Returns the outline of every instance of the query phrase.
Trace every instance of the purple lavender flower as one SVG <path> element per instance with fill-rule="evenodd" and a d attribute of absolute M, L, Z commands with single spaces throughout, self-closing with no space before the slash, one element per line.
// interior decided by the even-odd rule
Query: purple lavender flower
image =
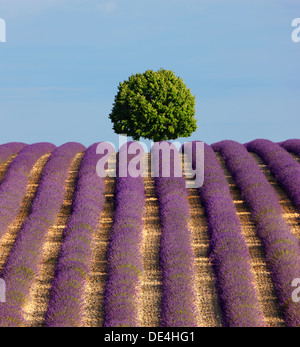
<path fill-rule="evenodd" d="M 0 303 L 0 326 L 22 326 L 26 325 L 23 315 L 22 308 L 26 299 L 28 299 L 30 288 L 39 271 L 39 265 L 42 259 L 43 246 L 48 229 L 53 225 L 63 203 L 65 191 L 65 184 L 71 162 L 76 154 L 86 148 L 80 144 L 74 143 L 66 143 L 53 151 L 43 171 L 40 183 L 35 197 L 33 201 L 30 214 L 23 224 L 4 267 L 1 277 L 6 282 L 6 303 Z M 29 153 L 34 153 L 30 162 L 26 156 L 21 157 L 25 165 L 29 169 L 37 153 L 45 153 L 45 145 L 41 145 L 38 152 L 34 146 Z"/>
<path fill-rule="evenodd" d="M 282 216 L 283 211 L 280 206 L 278 198 L 275 191 L 261 171 L 256 161 L 248 152 L 245 146 L 234 141 L 226 140 L 211 146 L 215 149 L 219 151 L 225 161 L 227 167 L 234 179 L 236 184 L 241 191 L 242 197 L 250 207 L 253 219 L 256 223 L 256 229 L 265 250 L 267 264 L 270 270 L 277 296 L 284 315 L 287 326 L 300 326 L 300 305 L 292 301 L 292 293 L 293 289 L 291 285 L 293 280 L 300 277 L 300 253 L 299 242 L 292 232 Z M 258 151 L 263 154 L 265 146 L 269 144 L 264 140 L 257 140 L 247 145 L 248 150 Z M 272 146 L 269 146 L 269 158 L 275 158 L 280 151 L 276 148 L 272 152 Z"/>
<path fill-rule="evenodd" d="M 6 144 L 0 145 L 0 164 L 1 164 L 8 160 L 11 156 L 16 154 L 20 152 L 25 145 L 24 143 L 15 142 L 11 142 Z"/>
<path fill-rule="evenodd" d="M 17 216 L 23 199 L 26 193 L 28 182 L 30 172 L 37 160 L 43 155 L 51 151 L 56 147 L 52 144 L 48 143 L 36 143 L 38 144 L 24 146 L 18 155 L 12 161 L 0 185 L 0 236 L 1 238 L 9 226 Z M 23 145 L 13 144 L 12 152 L 9 149 L 9 154 L 19 150 Z"/>
<path fill-rule="evenodd" d="M 227 181 L 223 171 L 212 148 L 205 143 L 204 152 L 205 174 L 204 185 L 198 189 L 207 216 L 210 238 L 210 258 L 214 266 L 217 280 L 217 290 L 219 295 L 220 305 L 222 309 L 224 325 L 233 327 L 242 326 L 265 326 L 264 317 L 259 302 L 258 295 L 254 285 L 254 277 L 251 268 L 251 259 L 249 253 L 242 231 L 240 222 L 235 209 Z M 186 143 L 183 148 L 187 146 L 194 146 L 195 150 L 194 142 Z M 193 166 L 196 159 L 194 155 L 193 160 Z"/>
<path fill-rule="evenodd" d="M 128 168 L 129 163 L 135 155 L 127 153 L 127 148 L 132 143 L 127 143 L 119 150 L 119 159 L 122 154 L 127 155 L 127 164 L 118 159 L 117 174 L 115 192 L 115 205 L 114 222 L 111 231 L 107 255 L 107 280 L 105 288 L 104 301 L 104 327 L 139 326 L 139 297 L 141 286 L 141 277 L 143 270 L 142 250 L 141 252 L 143 233 L 143 222 L 142 218 L 145 204 L 144 183 L 142 176 L 135 177 L 131 177 Z M 127 177 L 120 177 L 120 172 L 127 172 Z M 143 153 L 143 149 L 140 145 L 140 152 Z"/>
<path fill-rule="evenodd" d="M 259 139 L 250 142 L 245 145 L 247 149 L 259 155 L 267 166 L 278 183 L 282 186 L 297 209 L 300 213 L 300 164 L 283 148 L 286 147 L 296 151 L 300 149 L 299 141 L 287 142 L 281 146 L 268 140 Z"/>
<path fill-rule="evenodd" d="M 180 327 L 197 326 L 197 315 L 195 281 L 195 258 L 192 247 L 192 239 L 191 232 L 188 226 L 188 220 L 190 217 L 189 205 L 187 199 L 188 194 L 185 184 L 185 179 L 182 175 L 181 168 L 178 164 L 176 158 L 178 151 L 174 145 L 172 145 L 173 153 L 170 163 L 164 162 L 159 150 L 159 142 L 152 147 L 153 165 L 160 169 L 159 176 L 155 178 L 155 182 L 156 192 L 159 203 L 160 218 L 162 229 L 162 233 L 160 247 L 160 265 L 162 273 L 162 300 L 161 323 L 161 327 Z M 170 165 L 171 168 L 170 173 L 170 177 L 163 177 L 162 169 L 164 165 Z"/>
<path fill-rule="evenodd" d="M 97 231 L 100 216 L 104 206 L 105 198 L 105 180 L 97 175 L 96 170 L 96 165 L 99 157 L 96 153 L 97 143 L 87 149 L 80 166 L 77 185 L 72 205 L 72 211 L 66 228 L 63 233 L 63 240 L 61 249 L 55 271 L 55 275 L 52 284 L 48 309 L 45 320 L 45 326 L 50 327 L 74 327 L 83 326 L 84 302 L 84 296 L 87 280 L 90 274 L 90 268 L 92 260 L 92 250 L 91 245 L 93 238 L 93 233 Z"/>
<path fill-rule="evenodd" d="M 288 151 L 298 156 L 300 156 L 300 139 L 289 139 L 291 140 L 287 140 L 280 143 L 277 143 L 282 147 Z"/>

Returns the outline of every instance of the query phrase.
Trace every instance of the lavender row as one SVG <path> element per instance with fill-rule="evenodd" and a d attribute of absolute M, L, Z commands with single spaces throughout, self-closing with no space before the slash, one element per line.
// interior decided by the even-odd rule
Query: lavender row
<path fill-rule="evenodd" d="M 265 326 L 264 317 L 259 302 L 258 294 L 254 284 L 255 280 L 253 274 L 251 266 L 251 260 L 246 241 L 242 233 L 241 225 L 235 209 L 229 187 L 223 170 L 212 148 L 206 144 L 204 146 L 204 170 L 205 174 L 204 185 L 198 189 L 201 200 L 203 203 L 208 222 L 208 229 L 210 237 L 210 259 L 212 263 L 216 274 L 218 295 L 223 316 L 223 325 L 233 327 L 243 326 L 248 327 Z M 195 166 L 195 142 L 191 142 L 183 146 L 185 152 L 189 146 L 191 151 L 193 149 L 194 159 L 192 165 Z"/>
<path fill-rule="evenodd" d="M 43 171 L 40 183 L 32 205 L 30 215 L 24 222 L 5 265 L 1 277 L 5 281 L 6 287 L 6 303 L 0 305 L 0 326 L 24 326 L 26 323 L 24 319 L 22 309 L 25 302 L 29 295 L 31 286 L 39 272 L 39 265 L 42 261 L 43 247 L 48 229 L 53 225 L 63 202 L 65 191 L 65 184 L 71 163 L 75 155 L 79 152 L 84 150 L 84 146 L 76 143 L 66 143 L 53 151 Z"/>
<path fill-rule="evenodd" d="M 155 144 L 152 148 L 154 160 L 152 164 L 156 167 L 160 167 L 159 176 L 155 178 L 156 193 L 159 204 L 159 209 L 162 232 L 160 246 L 160 266 L 162 273 L 162 296 L 161 327 L 193 327 L 197 326 L 197 308 L 196 304 L 197 298 L 195 287 L 195 259 L 192 247 L 192 236 L 188 224 L 190 216 L 189 204 L 187 200 L 188 194 L 184 177 L 178 177 L 181 169 L 176 159 L 178 152 L 176 148 L 172 145 L 174 156 L 170 164 L 170 177 L 164 177 L 163 172 L 161 170 L 165 165 L 169 165 L 160 155 L 158 148 Z"/>
<path fill-rule="evenodd" d="M 262 139 L 258 139 L 250 142 L 245 145 L 248 151 L 254 152 L 260 156 L 264 162 L 268 167 L 270 171 L 275 178 L 278 183 L 282 186 L 300 213 L 300 166 L 298 162 L 283 148 L 279 145 L 267 140 Z"/>
<path fill-rule="evenodd" d="M 300 157 L 300 139 L 292 139 L 279 143 L 281 147 L 282 147 L 288 151 Z"/>
<path fill-rule="evenodd" d="M 104 327 L 120 327 L 124 326 L 135 327 L 140 325 L 139 300 L 141 285 L 141 276 L 143 272 L 142 246 L 143 236 L 143 215 L 145 203 L 144 182 L 142 176 L 133 177 L 129 171 L 129 167 L 124 159 L 126 155 L 128 163 L 131 161 L 134 155 L 127 153 L 126 143 L 119 151 L 118 162 L 122 165 L 117 165 L 117 174 L 115 190 L 115 205 L 114 220 L 111 232 L 107 254 L 107 279 L 104 296 Z M 135 144 L 143 154 L 143 149 L 137 142 Z M 127 177 L 121 177 L 120 172 L 127 172 Z M 127 146 L 131 146 L 129 142 Z"/>
<path fill-rule="evenodd" d="M 300 277 L 300 254 L 299 243 L 297 239 L 292 233 L 289 226 L 282 217 L 282 212 L 277 195 L 265 176 L 261 171 L 256 161 L 248 152 L 245 146 L 233 141 L 223 141 L 213 145 L 214 150 L 219 150 L 238 187 L 241 191 L 242 197 L 247 203 L 251 210 L 252 216 L 256 224 L 257 232 L 265 249 L 266 261 L 270 271 L 280 306 L 284 315 L 287 326 L 300 326 L 300 306 L 292 300 L 292 294 L 293 290 L 292 285 L 293 280 Z"/>
<path fill-rule="evenodd" d="M 11 142 L 6 144 L 0 145 L 0 164 L 1 164 L 7 161 L 11 156 L 15 155 L 20 152 L 25 145 L 24 143 L 15 142 Z"/>
<path fill-rule="evenodd" d="M 55 146 L 49 143 L 37 143 L 37 144 L 25 146 L 13 160 L 10 165 L 0 185 L 0 238 L 6 232 L 8 227 L 17 216 L 23 199 L 25 196 L 27 188 L 30 172 L 38 159 L 45 154 L 52 151 L 55 147 Z M 15 149 L 19 149 L 17 145 Z"/>
<path fill-rule="evenodd" d="M 72 211 L 66 228 L 63 233 L 63 241 L 51 288 L 49 304 L 45 319 L 45 326 L 50 327 L 76 327 L 84 325 L 84 297 L 87 280 L 90 274 L 90 268 L 92 260 L 92 247 L 93 235 L 97 230 L 99 222 L 99 218 L 104 206 L 105 198 L 105 180 L 97 175 L 96 170 L 97 161 L 100 157 L 96 153 L 97 143 L 87 149 L 80 166 L 77 184 L 72 205 Z"/>

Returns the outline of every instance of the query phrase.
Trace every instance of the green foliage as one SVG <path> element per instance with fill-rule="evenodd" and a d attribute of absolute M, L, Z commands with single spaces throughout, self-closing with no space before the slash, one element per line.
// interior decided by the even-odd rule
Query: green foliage
<path fill-rule="evenodd" d="M 119 84 L 117 93 L 111 114 L 109 116 L 112 122 L 115 133 L 120 134 L 126 134 L 135 140 L 139 140 L 141 137 L 150 139 L 156 142 L 165 140 L 176 139 L 179 137 L 189 137 L 197 128 L 195 116 L 195 98 L 186 86 L 181 78 L 175 76 L 173 71 L 161 69 L 156 72 L 152 70 L 148 70 L 142 74 L 138 73 L 129 77 L 129 79 Z"/>

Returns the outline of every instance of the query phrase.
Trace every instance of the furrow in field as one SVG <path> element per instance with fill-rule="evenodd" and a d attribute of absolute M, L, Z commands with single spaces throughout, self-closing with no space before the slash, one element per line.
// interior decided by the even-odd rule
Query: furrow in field
<path fill-rule="evenodd" d="M 71 211 L 72 201 L 76 185 L 79 167 L 85 152 L 81 152 L 76 155 L 72 161 L 66 182 L 66 184 L 64 200 L 54 225 L 49 229 L 43 251 L 43 259 L 40 268 L 39 275 L 31 289 L 30 299 L 24 309 L 25 318 L 28 323 L 28 326 L 37 327 L 43 326 L 45 314 L 46 313 L 49 299 L 49 295 L 55 267 L 61 246 L 63 231 L 67 224 Z"/>
<path fill-rule="evenodd" d="M 178 154 L 170 161 L 164 156 L 159 156 L 160 144 L 155 144 L 151 149 L 151 154 L 154 160 L 152 163 L 155 174 L 155 189 L 159 204 L 159 213 L 162 233 L 161 237 L 160 246 L 159 262 L 161 267 L 162 280 L 161 320 L 160 327 L 194 327 L 198 325 L 198 318 L 199 316 L 197 304 L 196 281 L 195 256 L 192 245 L 192 237 L 188 222 L 190 218 L 190 213 L 188 199 L 188 191 L 186 188 L 186 181 L 182 174 Z M 170 169 L 170 174 L 166 178 L 163 170 L 168 165 Z M 171 144 L 171 148 L 176 151 L 176 147 Z M 158 170 L 161 166 L 162 170 Z"/>
<path fill-rule="evenodd" d="M 284 141 L 283 143 L 279 143 L 280 146 L 287 150 L 292 157 L 297 161 L 300 163 L 300 152 L 299 148 L 300 140 L 298 139 L 292 139 L 290 140 Z"/>
<path fill-rule="evenodd" d="M 103 210 L 100 216 L 98 229 L 94 236 L 94 241 L 92 245 L 93 259 L 91 266 L 91 274 L 88 280 L 86 292 L 85 324 L 87 327 L 103 327 L 104 315 L 103 306 L 105 285 L 107 277 L 107 269 L 106 271 L 107 261 L 106 257 L 110 231 L 113 224 L 114 204 L 115 178 L 107 176 L 105 179 L 105 202 Z M 116 161 L 114 157 L 110 157 L 108 161 L 116 163 Z"/>
<path fill-rule="evenodd" d="M 250 254 L 252 262 L 252 266 L 254 273 L 256 282 L 256 286 L 258 290 L 260 304 L 268 326 L 275 327 L 285 326 L 282 314 L 279 306 L 274 287 L 269 270 L 268 270 L 265 258 L 265 253 L 261 242 L 256 232 L 255 224 L 252 219 L 250 210 L 246 202 L 242 199 L 241 194 L 225 164 L 224 160 L 218 152 L 216 152 L 217 158 L 223 169 L 228 182 L 236 210 L 241 222 L 243 232 Z"/>
<path fill-rule="evenodd" d="M 155 191 L 155 184 L 154 179 L 151 175 L 151 154 L 144 154 L 144 160 L 148 162 L 148 176 L 144 178 L 146 197 L 144 220 L 143 254 L 144 272 L 142 278 L 142 287 L 141 300 L 142 304 L 141 315 L 141 326 L 146 327 L 158 327 L 160 323 L 161 313 L 162 278 L 159 263 L 159 252 L 161 233 L 161 228 L 159 214 L 159 206 Z"/>
<path fill-rule="evenodd" d="M 9 159 L 4 162 L 0 164 L 0 184 L 7 171 L 9 166 L 13 160 L 17 155 L 17 154 L 13 155 L 9 158 Z"/>
<path fill-rule="evenodd" d="M 12 142 L 8 143 L 0 145 L 0 164 L 2 164 L 9 160 L 10 157 L 13 156 L 17 155 L 26 145 L 25 143 L 17 142 Z"/>
<path fill-rule="evenodd" d="M 0 240 L 0 274 L 4 268 L 3 267 L 16 239 L 19 232 L 21 228 L 23 223 L 28 216 L 30 212 L 31 205 L 38 187 L 41 175 L 44 168 L 51 154 L 49 153 L 40 157 L 33 167 L 30 173 L 26 194 L 22 201 L 21 206 L 19 212 L 17 216 L 13 222 L 9 227 L 7 231 Z M 9 159 L 12 160 L 12 158 Z"/>
<path fill-rule="evenodd" d="M 277 182 L 274 177 L 268 169 L 267 165 L 265 165 L 262 159 L 256 154 L 251 152 L 251 154 L 257 162 L 261 170 L 265 175 L 269 182 L 276 191 L 278 195 L 279 201 L 283 211 L 283 216 L 286 221 L 290 226 L 292 231 L 296 237 L 300 240 L 300 214 L 287 195 L 285 191 Z"/>
<path fill-rule="evenodd" d="M 209 259 L 209 242 L 208 227 L 204 207 L 201 202 L 198 189 L 194 188 L 189 188 L 188 200 L 190 207 L 190 214 L 189 227 L 192 234 L 193 246 L 195 257 L 196 277 L 197 305 L 199 313 L 198 321 L 198 325 L 204 327 L 222 327 L 222 318 L 216 290 L 216 280 L 212 265 Z M 190 172 L 184 172 L 187 177 Z"/>
<path fill-rule="evenodd" d="M 7 169 L 7 171 L 1 182 L 0 189 L 0 238 L 6 233 L 8 228 L 16 218 L 20 209 L 23 200 L 26 194 L 30 173 L 32 169 L 41 156 L 50 152 L 56 147 L 52 144 L 48 143 L 36 143 L 36 144 L 25 146 L 20 152 L 12 161 Z M 10 156 L 9 154 L 2 162 L 6 161 Z"/>
<path fill-rule="evenodd" d="M 269 170 L 279 184 L 285 191 L 287 195 L 300 213 L 300 167 L 298 161 L 293 158 L 287 150 L 299 155 L 300 151 L 299 146 L 296 142 L 293 146 L 286 145 L 287 149 L 269 140 L 258 139 L 245 144 L 245 146 L 249 152 L 254 152 L 262 159 L 264 164 L 266 164 Z"/>
<path fill-rule="evenodd" d="M 115 208 L 113 225 L 110 231 L 107 253 L 107 279 L 105 284 L 104 297 L 104 318 L 103 327 L 136 327 L 140 326 L 140 305 L 141 279 L 143 271 L 142 245 L 143 241 L 143 217 L 145 201 L 144 182 L 142 176 L 132 177 L 129 164 L 134 155 L 127 152 L 128 148 L 126 143 L 120 149 L 118 154 L 116 183 L 115 183 L 114 206 Z M 143 148 L 140 146 L 141 155 L 143 156 Z"/>
<path fill-rule="evenodd" d="M 45 243 L 49 229 L 55 222 L 64 198 L 66 181 L 72 160 L 78 152 L 82 151 L 85 147 L 77 143 L 68 143 L 54 149 L 44 169 L 33 201 L 31 205 L 29 216 L 23 223 L 8 257 L 2 272 L 2 277 L 6 285 L 6 291 L 7 305 L 0 305 L 1 326 L 27 326 L 27 321 L 23 310 L 31 300 L 30 294 L 37 278 L 38 278 L 43 257 L 43 247 Z"/>
<path fill-rule="evenodd" d="M 196 282 L 197 296 L 198 300 L 197 304 L 199 312 L 199 326 L 208 327 L 217 327 L 222 326 L 222 321 L 220 308 L 218 302 L 215 283 L 216 281 L 211 262 L 209 260 L 209 242 L 207 222 L 203 205 L 201 203 L 198 191 L 199 190 L 190 188 L 188 199 L 190 206 L 190 217 L 189 226 L 192 233 L 194 254 L 195 254 L 196 268 Z"/>
<path fill-rule="evenodd" d="M 293 153 L 289 152 L 292 157 L 300 164 L 300 157 Z"/>

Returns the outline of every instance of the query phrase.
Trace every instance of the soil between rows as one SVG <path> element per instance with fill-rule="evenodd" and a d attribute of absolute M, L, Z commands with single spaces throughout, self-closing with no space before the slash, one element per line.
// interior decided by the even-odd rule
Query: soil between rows
<path fill-rule="evenodd" d="M 144 179 L 145 184 L 146 204 L 144 215 L 144 241 L 143 245 L 144 271 L 142 279 L 142 289 L 140 301 L 140 318 L 141 326 L 149 327 L 160 326 L 160 309 L 162 284 L 159 266 L 159 245 L 161 232 L 160 227 L 158 202 L 155 193 L 154 178 L 150 177 L 150 165 L 148 165 L 149 173 Z M 206 217 L 197 189 L 189 189 L 190 218 L 189 225 L 193 238 L 193 248 L 195 253 L 197 274 L 196 279 L 198 313 L 198 326 L 222 326 L 222 319 L 215 287 L 215 279 L 208 252 L 209 242 Z M 66 225 L 71 211 L 72 198 L 75 190 L 76 178 L 83 153 L 79 153 L 73 161 L 66 184 L 65 200 L 56 223 L 48 232 L 48 238 L 44 247 L 44 256 L 39 277 L 32 289 L 31 299 L 25 304 L 24 313 L 29 326 L 42 326 L 47 306 L 50 287 L 54 269 L 60 249 L 62 232 Z M 261 304 L 268 326 L 285 326 L 278 304 L 269 272 L 266 265 L 264 253 L 260 240 L 257 235 L 250 211 L 246 203 L 242 200 L 239 190 L 236 186 L 221 157 L 217 156 L 227 178 L 230 190 L 249 250 L 252 261 L 252 267 Z M 85 326 L 103 326 L 103 298 L 106 276 L 106 253 L 110 230 L 113 223 L 115 178 L 106 177 L 105 208 L 99 216 L 99 228 L 94 235 L 93 252 L 94 257 L 91 266 L 91 275 L 87 284 L 84 318 Z M 29 213 L 31 204 L 38 186 L 42 171 L 50 156 L 48 153 L 38 160 L 31 172 L 27 192 L 17 217 L 6 233 L 0 240 L 0 272 L 22 225 Z M 252 154 L 278 195 L 284 213 L 284 217 L 297 237 L 300 238 L 299 214 L 283 190 L 277 183 L 259 157 Z M 3 178 L 13 158 L 12 156 L 8 161 L 0 166 L 0 183 Z M 150 159 L 146 153 L 145 158 L 150 164 Z"/>

